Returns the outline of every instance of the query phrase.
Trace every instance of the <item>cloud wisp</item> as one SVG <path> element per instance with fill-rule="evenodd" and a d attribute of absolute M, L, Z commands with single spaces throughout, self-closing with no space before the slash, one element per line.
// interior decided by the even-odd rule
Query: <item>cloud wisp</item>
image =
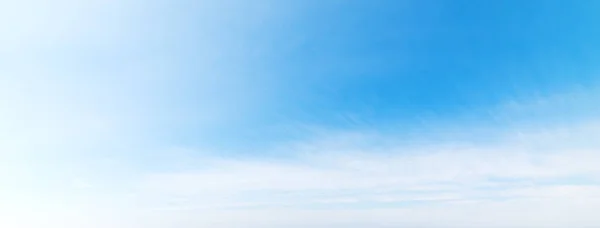
<path fill-rule="evenodd" d="M 135 184 L 135 201 L 144 203 L 139 206 L 150 213 L 172 213 L 177 214 L 198 213 L 219 214 L 225 217 L 259 213 L 255 218 L 273 222 L 283 219 L 272 214 L 288 213 L 281 222 L 286 225 L 297 224 L 311 225 L 298 221 L 303 217 L 313 225 L 348 222 L 378 224 L 372 217 L 385 217 L 380 222 L 399 225 L 419 225 L 427 227 L 444 227 L 442 220 L 465 225 L 480 225 L 506 224 L 518 225 L 557 222 L 553 219 L 543 220 L 548 214 L 565 212 L 554 216 L 562 221 L 589 221 L 594 219 L 589 210 L 600 207 L 600 170 L 595 161 L 600 160 L 599 147 L 592 136 L 600 134 L 600 125 L 596 122 L 527 132 L 521 131 L 508 132 L 502 139 L 493 144 L 457 143 L 429 146 L 391 146 L 372 148 L 357 146 L 361 139 L 354 134 L 350 137 L 336 136 L 334 142 L 320 139 L 315 142 L 296 143 L 277 148 L 295 155 L 294 159 L 236 158 L 205 155 L 196 158 L 200 168 L 173 172 L 147 173 Z M 545 213 L 536 213 L 526 218 L 518 214 L 544 208 Z M 468 214 L 481 214 L 478 219 L 467 218 Z M 320 221 L 316 217 L 325 215 L 334 216 Z M 233 220 L 238 226 L 245 219 Z M 202 218 L 197 219 L 198 224 L 205 224 Z M 504 221 L 503 216 L 517 220 Z M 341 220 L 336 220 L 334 215 L 340 215 Z M 365 135 L 364 140 L 373 139 Z"/>

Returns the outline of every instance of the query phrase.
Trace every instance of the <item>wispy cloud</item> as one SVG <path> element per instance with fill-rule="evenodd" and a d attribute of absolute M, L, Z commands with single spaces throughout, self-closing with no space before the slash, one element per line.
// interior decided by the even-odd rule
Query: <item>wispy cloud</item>
<path fill-rule="evenodd" d="M 295 158 L 235 158 L 205 155 L 197 158 L 198 167 L 172 172 L 146 173 L 134 183 L 132 202 L 144 202 L 135 207 L 150 214 L 158 213 L 175 214 L 179 220 L 183 215 L 196 213 L 222 217 L 212 218 L 200 217 L 188 218 L 192 224 L 205 225 L 219 220 L 219 227 L 247 225 L 266 228 L 266 224 L 342 225 L 347 224 L 419 225 L 429 227 L 447 227 L 448 222 L 453 225 L 539 225 L 566 224 L 571 221 L 596 221 L 590 210 L 600 207 L 600 169 L 595 162 L 600 159 L 599 146 L 592 136 L 600 134 L 600 124 L 592 120 L 575 125 L 550 127 L 542 129 L 514 129 L 506 132 L 494 143 L 449 142 L 425 146 L 390 145 L 385 147 L 364 148 L 364 141 L 380 137 L 394 138 L 394 135 L 361 137 L 355 133 L 331 137 L 331 142 L 321 138 L 314 141 L 295 142 L 278 148 L 282 153 L 293 154 Z M 536 209 L 540 213 L 530 213 Z"/>
<path fill-rule="evenodd" d="M 596 178 L 600 170 L 593 161 L 597 158 L 596 147 L 590 138 L 587 145 L 580 142 L 575 146 L 570 139 L 578 139 L 599 133 L 600 129 L 597 124 L 586 123 L 584 126 L 561 129 L 550 135 L 547 131 L 530 133 L 516 132 L 518 136 L 508 135 L 503 141 L 490 145 L 449 144 L 421 147 L 392 146 L 371 151 L 367 148 L 352 148 L 357 139 L 353 137 L 340 148 L 335 146 L 316 148 L 312 146 L 292 146 L 285 152 L 297 155 L 294 159 L 240 159 L 209 157 L 197 158 L 203 161 L 203 168 L 198 171 L 190 170 L 178 173 L 163 173 L 149 176 L 144 181 L 144 188 L 155 189 L 178 195 L 186 195 L 204 191 L 224 193 L 232 191 L 236 193 L 251 191 L 279 191 L 283 192 L 306 191 L 316 191 L 328 196 L 327 191 L 365 191 L 372 194 L 378 194 L 382 191 L 432 189 L 430 186 L 469 187 L 493 185 L 534 184 L 539 181 L 551 182 L 558 178 Z M 310 148 L 309 152 L 302 149 Z"/>
<path fill-rule="evenodd" d="M 407 144 L 400 134 L 371 131 L 335 131 L 315 130 L 313 137 L 276 144 L 264 151 L 262 156 L 243 156 L 243 151 L 226 155 L 218 151 L 209 152 L 193 148 L 175 148 L 165 151 L 160 160 L 167 165 L 162 168 L 135 168 L 136 162 L 132 160 L 120 160 L 109 172 L 104 166 L 102 175 L 89 176 L 85 173 L 71 174 L 65 184 L 72 188 L 60 198 L 61 206 L 42 207 L 33 203 L 24 203 L 22 196 L 10 201 L 18 202 L 22 209 L 4 213 L 14 218 L 3 223 L 19 227 L 36 227 L 40 224 L 27 221 L 24 217 L 52 208 L 51 217 L 38 216 L 47 219 L 46 224 L 58 224 L 62 218 L 75 226 L 106 227 L 138 227 L 142 228 L 178 225 L 184 226 L 247 227 L 311 226 L 318 227 L 389 227 L 406 226 L 443 227 L 469 226 L 474 227 L 534 226 L 557 227 L 594 224 L 599 221 L 592 212 L 600 209 L 600 169 L 596 161 L 600 160 L 600 147 L 595 136 L 600 134 L 600 123 L 597 117 L 565 123 L 550 124 L 540 127 L 511 125 L 494 132 L 485 132 L 492 140 L 471 140 L 463 135 L 479 134 L 475 126 L 448 128 L 444 131 L 463 131 L 458 139 L 431 140 L 422 144 Z M 37 205 L 32 209 L 27 209 L 25 205 Z M 420 135 L 421 140 L 429 135 Z"/>

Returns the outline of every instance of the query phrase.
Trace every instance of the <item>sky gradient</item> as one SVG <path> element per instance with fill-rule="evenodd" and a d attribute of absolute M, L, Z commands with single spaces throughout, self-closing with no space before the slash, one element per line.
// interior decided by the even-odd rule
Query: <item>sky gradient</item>
<path fill-rule="evenodd" d="M 206 0 L 114 0 L 54 1 L 23 0 L 0 2 L 0 227 L 21 228 L 55 227 L 68 228 L 248 227 L 255 228 L 296 227 L 360 228 L 373 227 L 592 227 L 600 225 L 596 211 L 600 210 L 600 40 L 600 1 L 586 0 L 471 1 L 463 0 L 344 1 Z"/>

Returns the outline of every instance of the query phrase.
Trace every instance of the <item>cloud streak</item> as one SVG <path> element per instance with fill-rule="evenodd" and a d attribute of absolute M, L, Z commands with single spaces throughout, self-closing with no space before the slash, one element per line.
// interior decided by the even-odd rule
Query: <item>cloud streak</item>
<path fill-rule="evenodd" d="M 495 140 L 481 141 L 468 139 L 469 132 L 480 133 L 471 127 L 447 128 L 446 131 L 462 131 L 460 139 L 435 141 L 419 144 L 406 144 L 401 135 L 368 131 L 321 131 L 306 139 L 291 141 L 274 145 L 262 153 L 281 156 L 248 156 L 209 152 L 193 148 L 176 148 L 165 151 L 160 159 L 164 168 L 136 169 L 135 161 L 122 160 L 115 166 L 105 166 L 91 177 L 85 173 L 71 174 L 65 184 L 71 188 L 67 193 L 52 193 L 57 199 L 43 199 L 47 206 L 31 202 L 24 196 L 11 199 L 2 209 L 13 220 L 5 220 L 3 225 L 28 228 L 39 226 L 24 218 L 50 210 L 50 215 L 40 216 L 45 224 L 74 223 L 65 227 L 87 226 L 92 227 L 133 227 L 148 228 L 165 226 L 258 227 L 304 226 L 323 227 L 385 227 L 410 226 L 433 227 L 516 227 L 539 226 L 551 227 L 584 226 L 600 222 L 592 212 L 600 208 L 600 170 L 596 161 L 600 160 L 600 147 L 595 136 L 600 134 L 600 122 L 595 118 L 534 128 L 530 126 L 509 128 L 487 135 Z M 7 205 L 20 205 L 20 210 L 9 211 Z M 89 164 L 96 164 L 90 161 L 80 161 Z"/>
<path fill-rule="evenodd" d="M 597 220 L 590 212 L 600 207 L 600 170 L 595 161 L 600 160 L 599 148 L 592 136 L 600 134 L 600 125 L 596 122 L 586 122 L 581 124 L 527 131 L 514 129 L 508 132 L 496 143 L 486 144 L 455 142 L 425 146 L 390 145 L 383 148 L 365 149 L 363 140 L 373 140 L 373 136 L 357 137 L 355 133 L 344 142 L 345 136 L 334 136 L 336 142 L 306 141 L 276 148 L 295 155 L 294 159 L 278 158 L 236 158 L 207 155 L 194 158 L 198 168 L 190 168 L 172 172 L 144 173 L 132 186 L 133 197 L 128 199 L 138 210 L 161 217 L 187 221 L 186 226 L 215 224 L 219 227 L 232 227 L 245 225 L 253 227 L 273 227 L 277 225 L 312 225 L 320 227 L 347 225 L 351 227 L 376 226 L 386 227 L 415 225 L 427 227 L 486 226 L 490 227 L 540 225 L 558 227 L 572 223 L 582 225 L 594 224 Z M 205 214 L 211 218 L 193 216 L 194 213 Z"/>

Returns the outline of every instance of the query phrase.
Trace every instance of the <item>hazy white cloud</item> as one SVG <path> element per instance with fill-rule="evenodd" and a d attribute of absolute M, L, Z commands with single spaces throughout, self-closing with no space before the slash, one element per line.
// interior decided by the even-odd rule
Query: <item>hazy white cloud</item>
<path fill-rule="evenodd" d="M 170 150 L 163 160 L 177 166 L 172 169 L 136 170 L 131 173 L 113 172 L 112 179 L 96 180 L 74 175 L 65 184 L 75 187 L 70 196 L 62 196 L 53 200 L 43 199 L 44 206 L 27 200 L 26 194 L 1 207 L 11 219 L 3 220 L 7 226 L 29 228 L 37 227 L 41 224 L 61 224 L 65 227 L 136 227 L 145 228 L 171 226 L 190 227 L 205 226 L 224 227 L 387 227 L 410 226 L 433 227 L 527 227 L 533 226 L 556 227 L 588 226 L 600 223 L 593 211 L 600 209 L 600 169 L 596 162 L 600 160 L 600 149 L 595 136 L 600 134 L 600 124 L 593 119 L 580 122 L 537 129 L 527 128 L 523 129 L 515 128 L 495 134 L 496 139 L 491 142 L 465 141 L 446 141 L 428 144 L 406 145 L 394 135 L 346 132 L 318 134 L 312 139 L 281 144 L 273 147 L 269 154 L 288 154 L 287 158 L 228 156 L 182 148 Z M 36 216 L 47 210 L 52 211 L 34 221 L 26 220 L 27 216 Z M 12 211 L 8 205 L 19 205 L 23 209 Z"/>
<path fill-rule="evenodd" d="M 354 134 L 344 143 L 340 143 L 344 136 L 335 137 L 335 144 L 321 141 L 298 143 L 277 147 L 297 156 L 292 159 L 260 158 L 228 158 L 206 155 L 195 158 L 198 162 L 197 167 L 170 172 L 145 173 L 135 180 L 130 190 L 133 195 L 128 200 L 138 212 L 168 224 L 191 226 L 212 225 L 216 227 L 237 227 L 241 226 L 260 227 L 295 226 L 337 227 L 390 227 L 412 225 L 428 227 L 485 226 L 509 227 L 539 226 L 562 227 L 568 224 L 583 225 L 597 224 L 598 220 L 591 212 L 600 207 L 599 185 L 600 169 L 596 164 L 600 157 L 593 135 L 600 133 L 598 123 L 587 122 L 581 124 L 537 130 L 507 132 L 498 142 L 491 144 L 450 143 L 423 147 L 410 147 L 394 145 L 372 151 L 362 146 L 361 137 Z M 374 137 L 366 136 L 363 140 L 370 140 Z M 571 139 L 579 140 L 574 144 Z"/>

